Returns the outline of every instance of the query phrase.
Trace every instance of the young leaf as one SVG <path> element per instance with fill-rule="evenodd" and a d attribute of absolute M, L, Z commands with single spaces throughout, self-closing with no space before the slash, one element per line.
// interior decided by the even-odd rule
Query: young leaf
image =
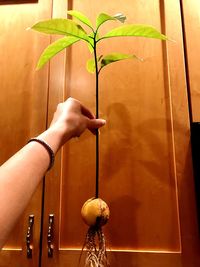
<path fill-rule="evenodd" d="M 123 36 L 130 36 L 143 37 L 159 39 L 164 40 L 168 40 L 167 36 L 166 36 L 162 34 L 156 29 L 151 26 L 147 25 L 135 25 L 131 24 L 133 25 L 126 25 L 119 27 L 115 28 L 109 32 L 104 36 L 99 39 L 100 40 L 106 38 L 116 37 Z"/>
<path fill-rule="evenodd" d="M 88 17 L 85 16 L 85 15 L 78 11 L 74 10 L 71 10 L 67 12 L 68 14 L 76 18 L 83 23 L 88 26 L 93 30 L 92 24 Z"/>
<path fill-rule="evenodd" d="M 105 22 L 109 20 L 115 20 L 115 18 L 111 16 L 104 13 L 100 13 L 102 14 L 99 14 L 98 18 L 97 16 L 96 25 L 97 29 Z"/>
<path fill-rule="evenodd" d="M 37 65 L 37 69 L 39 69 L 43 67 L 51 58 L 61 51 L 67 47 L 68 47 L 73 44 L 80 40 L 80 38 L 69 36 L 62 38 L 49 45 L 43 52 L 42 55 L 41 55 Z"/>
<path fill-rule="evenodd" d="M 91 54 L 92 52 L 93 54 L 94 49 L 92 45 L 90 44 L 92 43 L 88 43 L 88 48 Z"/>
<path fill-rule="evenodd" d="M 123 23 L 126 19 L 126 17 L 121 13 L 119 13 L 113 16 L 107 15 L 109 14 L 101 13 L 97 18 L 96 25 L 97 29 L 105 22 L 109 20 L 117 20 Z"/>
<path fill-rule="evenodd" d="M 92 53 L 94 51 L 93 46 L 94 48 L 94 32 L 90 32 L 92 33 L 88 34 L 89 43 L 88 46 L 90 52 Z"/>
<path fill-rule="evenodd" d="M 74 22 L 74 21 L 67 19 L 50 19 L 52 20 L 47 20 L 39 22 L 32 26 L 31 29 L 44 33 L 49 34 L 68 35 L 74 36 L 84 40 L 88 42 L 88 37 L 86 33 L 82 27 Z"/>
<path fill-rule="evenodd" d="M 88 71 L 88 72 L 93 73 L 94 73 L 96 68 L 95 67 L 95 60 L 96 59 L 92 58 L 88 60 L 86 66 L 86 67 Z M 101 59 L 103 56 L 102 55 L 98 57 L 97 62 L 98 60 L 98 66 Z"/>
<path fill-rule="evenodd" d="M 95 62 L 94 58 L 92 58 L 88 60 L 86 64 L 86 67 L 89 73 L 94 73 L 95 71 Z"/>
<path fill-rule="evenodd" d="M 101 62 L 101 66 L 100 70 L 101 69 L 107 65 L 115 62 L 127 59 L 136 58 L 138 58 L 134 55 L 131 55 L 119 53 L 111 53 L 113 54 L 109 54 L 103 57 L 102 56 Z"/>

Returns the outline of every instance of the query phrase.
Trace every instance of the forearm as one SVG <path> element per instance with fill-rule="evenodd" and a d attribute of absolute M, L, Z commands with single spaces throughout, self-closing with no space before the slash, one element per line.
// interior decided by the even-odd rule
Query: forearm
<path fill-rule="evenodd" d="M 44 146 L 36 142 L 30 142 L 4 164 L 0 169 L 0 238 L 0 246 L 1 248 L 9 233 L 19 217 L 22 213 L 27 205 L 33 194 L 48 168 L 50 162 L 50 158 L 48 152 Z M 40 135 L 39 137 L 47 142 L 52 148 L 55 154 L 61 146 L 61 141 L 62 139 L 59 132 L 49 129 Z"/>
<path fill-rule="evenodd" d="M 4 164 L 0 168 L 0 248 L 1 248 L 17 220 L 24 210 L 45 173 L 48 169 L 50 162 L 50 156 L 48 150 L 43 144 L 34 141 L 29 143 Z M 88 128 L 92 133 L 96 133 L 96 130 L 104 125 L 106 121 L 99 119 L 95 119 L 92 113 L 77 100 L 70 98 L 68 100 L 58 105 L 49 129 L 37 137 L 49 144 L 55 155 L 60 148 L 60 147 L 72 137 L 80 136 Z"/>

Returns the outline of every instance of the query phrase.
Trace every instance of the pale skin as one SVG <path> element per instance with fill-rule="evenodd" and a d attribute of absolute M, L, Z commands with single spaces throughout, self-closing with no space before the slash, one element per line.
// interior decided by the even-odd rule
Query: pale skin
<path fill-rule="evenodd" d="M 49 155 L 46 149 L 40 144 L 33 141 L 26 145 L 0 167 L 0 248 L 2 248 L 5 243 L 8 236 L 11 231 L 30 200 L 38 185 L 44 176 L 48 168 L 50 161 Z M 95 134 L 96 130 L 105 124 L 105 120 L 95 118 L 93 114 L 77 100 L 69 98 L 63 103 L 59 104 L 52 120 L 50 127 L 44 132 L 38 136 L 49 144 L 55 153 L 56 154 L 61 147 L 69 140 L 74 137 L 78 137 L 87 129 L 88 129 Z"/>

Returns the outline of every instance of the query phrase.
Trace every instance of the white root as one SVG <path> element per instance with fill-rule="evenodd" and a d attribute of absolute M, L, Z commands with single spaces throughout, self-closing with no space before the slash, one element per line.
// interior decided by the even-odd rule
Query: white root
<path fill-rule="evenodd" d="M 83 267 L 109 267 L 108 261 L 107 258 L 105 242 L 105 238 L 101 228 L 90 227 L 87 233 L 86 238 L 85 245 L 87 253 L 87 256 L 85 262 L 85 266 Z"/>

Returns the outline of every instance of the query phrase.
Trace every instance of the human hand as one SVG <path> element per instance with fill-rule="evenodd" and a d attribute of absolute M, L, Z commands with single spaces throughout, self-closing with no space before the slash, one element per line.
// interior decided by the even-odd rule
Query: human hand
<path fill-rule="evenodd" d="M 106 121 L 102 119 L 95 119 L 94 115 L 84 106 L 77 100 L 70 97 L 63 103 L 58 104 L 57 109 L 55 113 L 52 121 L 50 127 L 59 130 L 62 134 L 63 139 L 62 142 L 63 144 L 69 139 L 73 137 L 78 137 L 87 129 L 88 129 L 94 134 L 96 133 L 96 129 L 97 129 L 105 125 Z"/>

